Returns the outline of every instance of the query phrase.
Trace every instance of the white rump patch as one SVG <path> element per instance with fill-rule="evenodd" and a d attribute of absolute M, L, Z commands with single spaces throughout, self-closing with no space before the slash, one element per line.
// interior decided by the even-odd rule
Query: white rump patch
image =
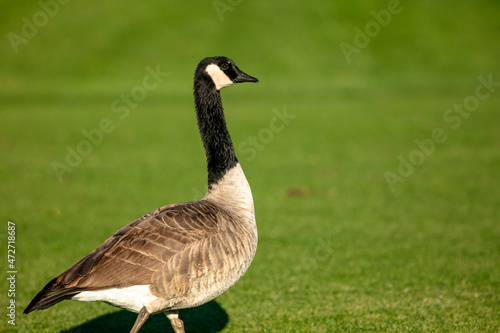
<path fill-rule="evenodd" d="M 216 64 L 211 64 L 207 66 L 206 71 L 209 74 L 213 81 L 215 85 L 217 90 L 221 90 L 223 88 L 231 85 L 235 83 L 218 67 Z"/>
<path fill-rule="evenodd" d="M 156 312 L 154 306 L 161 300 L 151 293 L 148 285 L 140 285 L 138 286 L 133 286 L 125 288 L 117 288 L 94 291 L 84 291 L 72 297 L 72 300 L 85 301 L 102 301 L 124 309 L 138 313 L 145 305 L 149 312 Z"/>

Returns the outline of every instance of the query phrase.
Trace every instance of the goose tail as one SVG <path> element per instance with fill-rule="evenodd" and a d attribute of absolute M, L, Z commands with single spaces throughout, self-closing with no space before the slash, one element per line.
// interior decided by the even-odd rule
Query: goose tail
<path fill-rule="evenodd" d="M 25 315 L 35 310 L 43 310 L 48 308 L 64 300 L 72 298 L 74 295 L 78 294 L 78 291 L 69 289 L 56 283 L 57 278 L 54 278 L 36 295 L 23 312 Z"/>

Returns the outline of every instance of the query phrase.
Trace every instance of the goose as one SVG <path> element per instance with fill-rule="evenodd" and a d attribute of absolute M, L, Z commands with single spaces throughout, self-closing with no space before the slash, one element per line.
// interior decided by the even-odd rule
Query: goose
<path fill-rule="evenodd" d="M 179 317 L 179 310 L 198 306 L 210 301 L 230 288 L 243 276 L 253 259 L 257 248 L 257 231 L 251 189 L 236 156 L 232 141 L 226 125 L 220 90 L 235 83 L 246 82 L 258 82 L 258 79 L 241 71 L 230 58 L 220 56 L 204 58 L 197 66 L 194 78 L 194 96 L 197 122 L 206 154 L 208 177 L 207 192 L 204 198 L 196 201 L 163 206 L 141 217 L 120 229 L 101 245 L 50 282 L 38 293 L 24 310 L 25 314 L 38 310 L 44 310 L 66 299 L 82 301 L 101 301 L 139 314 L 130 332 L 137 333 L 151 314 L 164 312 L 176 333 L 184 333 L 184 323 Z"/>

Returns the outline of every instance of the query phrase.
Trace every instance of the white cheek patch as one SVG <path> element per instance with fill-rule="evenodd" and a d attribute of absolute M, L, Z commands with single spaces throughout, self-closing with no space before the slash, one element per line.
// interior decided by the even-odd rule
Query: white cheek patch
<path fill-rule="evenodd" d="M 213 81 L 215 85 L 217 90 L 221 90 L 223 88 L 233 84 L 235 82 L 232 82 L 229 78 L 218 66 L 214 64 L 207 65 L 206 72 L 209 74 Z"/>

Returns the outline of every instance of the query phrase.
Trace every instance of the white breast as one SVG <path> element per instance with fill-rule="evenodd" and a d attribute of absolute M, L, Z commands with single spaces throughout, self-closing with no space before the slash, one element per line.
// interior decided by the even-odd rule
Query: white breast
<path fill-rule="evenodd" d="M 239 163 L 227 172 L 216 184 L 212 184 L 212 188 L 208 192 L 205 199 L 222 207 L 241 220 L 241 223 L 248 223 L 251 227 L 256 229 L 253 199 L 250 186 Z"/>

